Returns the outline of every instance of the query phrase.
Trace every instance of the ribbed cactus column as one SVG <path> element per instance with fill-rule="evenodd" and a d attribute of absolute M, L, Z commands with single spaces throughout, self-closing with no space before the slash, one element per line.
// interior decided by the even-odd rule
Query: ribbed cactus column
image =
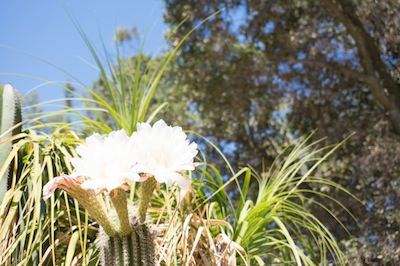
<path fill-rule="evenodd" d="M 13 135 L 15 135 L 21 132 L 21 102 L 19 96 L 17 92 L 10 84 L 6 84 L 4 87 L 0 85 L 0 142 L 9 139 Z M 11 150 L 12 144 L 13 142 L 9 141 L 0 145 L 0 170 L 5 162 Z M 0 204 L 3 200 L 4 196 L 8 189 L 9 170 L 7 169 L 3 175 L 0 175 Z"/>
<path fill-rule="evenodd" d="M 154 233 L 152 227 L 152 222 L 150 218 L 146 219 L 146 213 L 150 198 L 155 187 L 155 179 L 154 182 L 147 183 L 152 188 L 150 194 L 148 189 L 144 190 L 147 196 L 145 206 L 142 205 L 143 200 L 142 195 L 139 207 L 127 204 L 125 191 L 119 188 L 114 191 L 110 195 L 116 212 L 110 212 L 108 219 L 112 221 L 119 220 L 119 226 L 118 233 L 113 236 L 108 235 L 105 230 L 101 227 L 99 232 L 100 248 L 101 264 L 104 266 L 114 265 L 112 266 L 151 266 L 155 265 L 155 254 Z M 141 194 L 144 192 L 141 189 Z"/>
<path fill-rule="evenodd" d="M 154 235 L 146 224 L 138 223 L 139 221 L 131 218 L 131 233 L 125 236 L 117 235 L 112 237 L 107 235 L 104 230 L 101 229 L 99 234 L 100 242 L 101 265 L 106 266 L 112 265 L 115 266 L 155 266 L 155 254 Z"/>
<path fill-rule="evenodd" d="M 143 219 L 140 218 L 137 206 L 128 204 L 126 193 L 123 189 L 119 188 L 112 190 L 110 195 L 114 208 L 107 215 L 93 190 L 85 190 L 81 186 L 85 179 L 80 176 L 75 176 L 61 175 L 50 180 L 43 188 L 43 199 L 47 200 L 58 187 L 66 192 L 80 203 L 97 222 L 100 226 L 100 231 L 98 237 L 100 248 L 100 252 L 101 262 L 103 266 L 151 266 L 155 265 L 155 243 L 154 234 L 155 230 L 149 215 L 144 214 Z"/>

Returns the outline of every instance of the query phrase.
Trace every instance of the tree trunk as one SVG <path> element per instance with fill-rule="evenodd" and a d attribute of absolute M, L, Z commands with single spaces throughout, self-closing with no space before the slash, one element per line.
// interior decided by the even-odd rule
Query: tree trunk
<path fill-rule="evenodd" d="M 365 81 L 378 104 L 387 111 L 391 118 L 393 126 L 398 135 L 400 132 L 400 85 L 389 73 L 385 65 L 380 56 L 379 47 L 375 44 L 375 40 L 368 33 L 359 17 L 357 15 L 357 11 L 354 3 L 350 0 L 321 0 L 321 3 L 326 7 L 328 12 L 336 17 L 347 29 L 349 33 L 353 38 L 356 44 L 361 64 L 366 77 Z"/>

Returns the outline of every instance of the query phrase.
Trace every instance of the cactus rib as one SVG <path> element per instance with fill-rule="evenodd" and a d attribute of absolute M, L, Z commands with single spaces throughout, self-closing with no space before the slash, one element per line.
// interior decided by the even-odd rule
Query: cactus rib
<path fill-rule="evenodd" d="M 0 141 L 7 141 L 0 145 L 0 169 L 3 167 L 8 167 L 4 174 L 0 178 L 0 203 L 2 203 L 4 196 L 8 189 L 9 182 L 12 175 L 9 166 L 4 165 L 11 150 L 12 146 L 12 142 L 8 141 L 12 136 L 17 134 L 21 132 L 21 123 L 22 119 L 21 102 L 20 98 L 15 88 L 13 88 L 10 84 L 6 84 L 4 87 L 0 85 Z"/>

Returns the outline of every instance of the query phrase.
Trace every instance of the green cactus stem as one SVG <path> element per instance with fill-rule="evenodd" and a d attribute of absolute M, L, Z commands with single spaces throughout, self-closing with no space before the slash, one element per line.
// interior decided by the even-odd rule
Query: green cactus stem
<path fill-rule="evenodd" d="M 6 140 L 21 132 L 21 122 L 22 118 L 21 105 L 21 101 L 19 96 L 17 92 L 10 84 L 6 84 L 4 87 L 0 85 L 0 142 L 5 141 L 7 142 L 0 144 L 0 169 L 3 167 L 11 150 L 12 146 L 12 142 Z M 9 180 L 12 175 L 8 166 L 4 174 L 0 176 L 0 204 L 3 200 L 4 196 L 8 189 Z"/>
<path fill-rule="evenodd" d="M 116 227 L 110 221 L 107 217 L 105 212 L 93 192 L 85 190 L 79 187 L 74 189 L 74 193 L 68 193 L 80 203 L 84 209 L 85 208 L 88 212 L 90 216 L 92 216 L 108 235 L 116 235 L 117 233 L 114 227 Z"/>
<path fill-rule="evenodd" d="M 154 177 L 151 177 L 142 183 L 139 189 L 139 195 L 140 199 L 139 204 L 139 213 L 141 221 L 144 221 L 146 216 L 147 210 L 150 203 L 151 197 L 156 186 L 157 182 Z"/>
<path fill-rule="evenodd" d="M 118 216 L 120 227 L 119 231 L 121 235 L 126 236 L 124 235 L 129 235 L 131 232 L 131 227 L 129 221 L 127 204 L 127 200 L 126 193 L 123 189 L 120 188 L 114 189 L 110 195 L 114 206 Z"/>
<path fill-rule="evenodd" d="M 107 234 L 101 226 L 98 238 L 99 238 L 100 251 L 101 265 L 106 266 L 112 265 L 115 266 L 155 266 L 155 246 L 154 233 L 150 220 L 146 221 L 146 223 L 141 223 L 136 213 L 130 213 L 130 223 L 131 231 L 129 235 L 122 235 L 120 234 L 112 236 L 107 235 Z M 110 219 L 116 219 L 115 213 L 110 213 Z M 136 211 L 135 207 L 132 207 Z"/>

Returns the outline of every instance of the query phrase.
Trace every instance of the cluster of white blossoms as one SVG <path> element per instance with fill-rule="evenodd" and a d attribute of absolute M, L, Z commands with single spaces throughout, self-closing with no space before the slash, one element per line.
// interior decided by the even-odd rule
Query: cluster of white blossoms
<path fill-rule="evenodd" d="M 137 130 L 129 137 L 124 130 L 115 131 L 104 137 L 96 133 L 86 139 L 86 143 L 77 147 L 76 151 L 80 156 L 80 158 L 72 158 L 70 163 L 74 166 L 75 170 L 69 177 L 72 179 L 79 178 L 84 180 L 80 187 L 87 190 L 90 189 L 97 191 L 106 191 L 109 193 L 116 188 L 128 189 L 127 183 L 132 182 L 142 182 L 149 178 L 154 177 L 158 183 L 165 183 L 169 186 L 176 182 L 182 189 L 187 190 L 189 187 L 190 180 L 181 174 L 187 170 L 194 170 L 195 167 L 194 158 L 198 152 L 196 143 L 190 143 L 181 127 L 172 127 L 167 125 L 163 120 L 159 120 L 152 126 L 146 123 L 138 123 Z M 53 192 L 55 188 L 50 186 L 56 186 L 57 182 L 49 182 L 45 187 L 44 191 Z M 50 195 L 42 195 L 47 198 Z"/>

